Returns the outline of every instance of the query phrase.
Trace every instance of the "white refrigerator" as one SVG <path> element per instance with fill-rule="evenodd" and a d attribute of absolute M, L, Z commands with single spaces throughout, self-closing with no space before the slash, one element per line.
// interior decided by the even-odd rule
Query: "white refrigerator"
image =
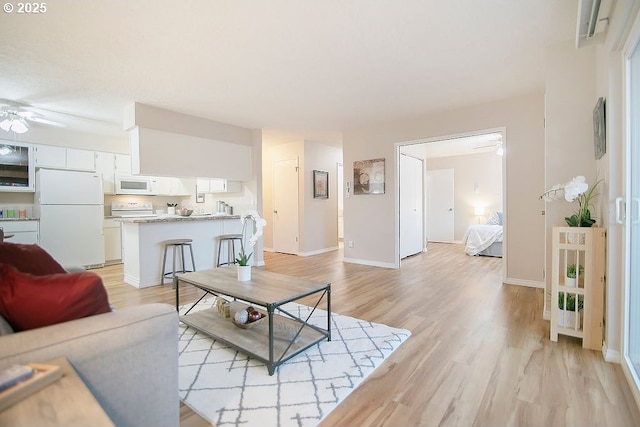
<path fill-rule="evenodd" d="M 104 215 L 102 183 L 101 173 L 40 169 L 36 173 L 35 213 L 40 217 L 39 244 L 63 266 L 82 266 L 88 268 L 103 267 L 105 260 L 105 252 L 103 228 Z"/>

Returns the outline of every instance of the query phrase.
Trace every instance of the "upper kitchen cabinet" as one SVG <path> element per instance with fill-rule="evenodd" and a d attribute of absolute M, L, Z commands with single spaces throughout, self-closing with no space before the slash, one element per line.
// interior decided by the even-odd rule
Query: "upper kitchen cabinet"
<path fill-rule="evenodd" d="M 195 194 L 195 180 L 191 179 L 186 179 L 167 177 L 152 177 L 152 189 L 154 194 L 166 196 L 190 196 Z"/>
<path fill-rule="evenodd" d="M 40 145 L 35 145 L 35 167 L 44 168 L 63 169 L 85 171 L 95 171 L 96 168 L 94 151 L 54 146 Z"/>
<path fill-rule="evenodd" d="M 34 192 L 35 186 L 35 181 L 33 153 L 32 147 L 24 145 L 19 145 L 9 142 L 0 141 L 0 191 L 17 192 Z"/>
<path fill-rule="evenodd" d="M 115 173 L 122 175 L 131 175 L 132 170 L 131 165 L 131 156 L 124 154 L 115 154 Z"/>
<path fill-rule="evenodd" d="M 116 175 L 131 175 L 131 158 L 129 155 L 103 152 L 95 152 L 95 170 L 103 175 L 103 192 L 106 194 L 116 194 Z"/>
<path fill-rule="evenodd" d="M 221 179 L 197 178 L 197 187 L 198 193 L 209 193 L 232 192 L 242 192 L 242 181 L 233 181 Z"/>
<path fill-rule="evenodd" d="M 103 186 L 103 190 L 104 194 L 115 194 L 115 153 L 97 152 L 95 154 L 95 164 L 96 172 L 102 174 Z"/>

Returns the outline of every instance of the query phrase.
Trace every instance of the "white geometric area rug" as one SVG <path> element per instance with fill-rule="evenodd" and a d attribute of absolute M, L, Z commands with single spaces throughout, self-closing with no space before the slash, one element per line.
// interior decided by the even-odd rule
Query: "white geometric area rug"
<path fill-rule="evenodd" d="M 180 398 L 197 413 L 217 426 L 315 426 L 345 398 L 395 350 L 410 336 L 411 332 L 332 313 L 332 342 L 323 341 L 279 366 L 273 376 L 269 376 L 266 365 L 207 337 L 180 323 L 179 358 L 179 376 Z M 304 319 L 310 311 L 310 307 L 289 302 L 286 309 Z M 317 309 L 309 322 L 326 328 L 326 312 Z M 214 305 L 215 298 L 210 298 L 200 303 L 194 310 L 208 308 Z"/>

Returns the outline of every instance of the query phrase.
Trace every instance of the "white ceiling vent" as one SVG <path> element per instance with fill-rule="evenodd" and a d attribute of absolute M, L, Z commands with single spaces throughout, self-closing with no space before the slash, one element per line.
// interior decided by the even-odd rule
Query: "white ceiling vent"
<path fill-rule="evenodd" d="M 579 0 L 578 7 L 576 31 L 576 47 L 581 47 L 596 43 L 600 43 L 604 41 L 605 36 L 608 24 L 612 0 Z"/>

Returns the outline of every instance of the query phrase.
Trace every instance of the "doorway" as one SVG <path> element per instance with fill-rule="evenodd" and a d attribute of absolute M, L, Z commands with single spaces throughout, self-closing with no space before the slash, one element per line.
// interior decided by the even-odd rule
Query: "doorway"
<path fill-rule="evenodd" d="M 298 254 L 299 248 L 298 229 L 299 231 L 298 214 L 298 158 L 286 160 L 275 161 L 273 165 L 273 251 L 290 254 Z"/>
<path fill-rule="evenodd" d="M 396 204 L 398 211 L 396 218 L 396 267 L 400 267 L 402 243 L 400 201 L 402 190 L 399 183 L 402 172 L 401 158 L 404 153 L 423 159 L 425 167 L 424 221 L 426 233 L 426 242 L 433 241 L 456 243 L 463 243 L 468 227 L 473 224 L 486 224 L 490 217 L 499 216 L 503 219 L 502 224 L 503 238 L 501 251 L 504 267 L 507 258 L 506 232 L 507 217 L 504 212 L 506 204 L 505 175 L 507 150 L 506 145 L 506 128 L 497 128 L 471 133 L 397 143 L 396 159 L 397 171 Z M 447 188 L 435 188 L 434 182 L 439 181 L 442 176 Z M 453 168 L 453 176 L 449 173 L 441 171 Z M 436 209 L 444 207 L 444 213 L 438 213 Z M 436 202 L 429 200 L 435 192 Z M 453 221 L 453 238 L 451 234 L 451 221 Z M 503 278 L 506 278 L 506 268 L 503 268 Z M 501 211 L 501 215 L 491 215 Z M 440 223 L 449 225 L 444 227 Z"/>

